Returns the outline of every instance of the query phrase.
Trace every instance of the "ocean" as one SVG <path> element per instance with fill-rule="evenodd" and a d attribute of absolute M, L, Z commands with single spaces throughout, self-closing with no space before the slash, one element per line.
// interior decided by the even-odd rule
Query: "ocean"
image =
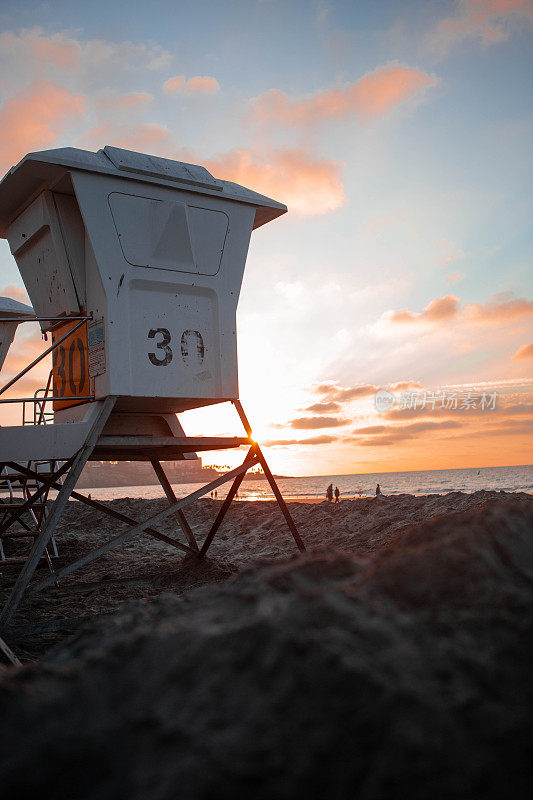
<path fill-rule="evenodd" d="M 382 473 L 279 478 L 277 483 L 286 500 L 324 500 L 327 487 L 330 483 L 339 488 L 342 499 L 372 496 L 378 482 L 384 495 L 395 495 L 405 493 L 414 495 L 441 494 L 454 491 L 470 493 L 480 490 L 491 490 L 511 492 L 533 492 L 533 465 L 520 466 L 414 471 Z M 165 496 L 159 485 L 93 489 L 84 490 L 84 494 L 90 491 L 92 498 L 109 500 L 126 497 L 151 499 Z M 266 480 L 245 480 L 239 491 L 239 499 L 248 501 L 271 500 L 275 498 Z M 176 497 L 183 497 L 200 488 L 201 484 L 172 484 Z M 224 498 L 231 484 L 229 483 L 218 488 L 218 498 Z"/>

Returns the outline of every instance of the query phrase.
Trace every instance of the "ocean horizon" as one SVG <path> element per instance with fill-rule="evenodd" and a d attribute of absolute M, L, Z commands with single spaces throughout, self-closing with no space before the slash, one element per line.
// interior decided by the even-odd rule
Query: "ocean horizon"
<path fill-rule="evenodd" d="M 283 496 L 288 500 L 320 501 L 325 498 L 327 486 L 331 483 L 339 488 L 341 499 L 350 499 L 373 496 L 378 482 L 384 495 L 410 494 L 414 495 L 441 494 L 456 491 L 467 493 L 483 490 L 533 493 L 533 465 L 486 467 L 459 469 L 426 470 L 322 475 L 318 476 L 282 477 L 276 479 Z M 142 485 L 89 489 L 84 489 L 85 493 L 90 492 L 95 499 L 110 500 L 127 497 L 153 499 L 165 496 L 160 485 Z M 238 499 L 250 501 L 273 500 L 274 496 L 267 481 L 254 479 L 249 481 L 245 479 L 239 491 Z M 177 497 L 184 497 L 203 485 L 199 483 L 177 483 L 172 485 Z M 231 482 L 217 489 L 217 498 L 224 498 L 230 486 Z"/>

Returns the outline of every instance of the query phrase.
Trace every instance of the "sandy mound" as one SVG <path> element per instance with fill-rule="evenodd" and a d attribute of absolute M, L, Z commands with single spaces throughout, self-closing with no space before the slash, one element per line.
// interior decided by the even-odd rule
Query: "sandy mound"
<path fill-rule="evenodd" d="M 533 501 L 523 497 L 473 500 L 468 509 L 410 525 L 392 524 L 386 545 L 384 532 L 353 533 L 362 540 L 359 554 L 332 550 L 242 572 L 224 583 L 129 605 L 62 644 L 40 665 L 7 672 L 0 691 L 0 713 L 10 744 L 0 750 L 0 765 L 4 794 L 35 791 L 40 798 L 162 800 L 174 798 L 298 798 L 529 798 L 531 770 L 531 716 L 533 696 Z M 331 519 L 332 539 L 336 538 L 332 507 L 314 507 L 308 513 Z"/>

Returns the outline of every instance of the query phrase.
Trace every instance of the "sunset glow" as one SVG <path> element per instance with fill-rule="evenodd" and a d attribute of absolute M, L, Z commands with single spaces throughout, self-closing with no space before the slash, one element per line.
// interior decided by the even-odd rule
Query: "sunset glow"
<path fill-rule="evenodd" d="M 217 178 L 235 181 L 288 205 L 289 213 L 253 233 L 238 310 L 239 377 L 242 403 L 273 470 L 288 476 L 529 464 L 533 453 L 533 304 L 531 166 L 533 0 L 462 0 L 446 2 L 321 2 L 264 0 L 170 4 L 157 0 L 133 16 L 124 2 L 86 7 L 63 3 L 3 3 L 0 18 L 0 171 L 2 175 L 28 152 L 67 145 L 96 151 L 107 144 L 204 165 Z M 237 414 L 228 405 L 187 412 L 181 420 L 188 434 L 242 435 Z M 47 346 L 34 323 L 20 328 L 2 371 L 2 385 Z M 8 244 L 0 240 L 0 295 L 29 302 Z M 10 397 L 29 396 L 45 383 L 50 365 L 46 362 L 10 390 Z M 7 406 L 0 424 L 20 424 L 20 407 Z M 386 390 L 390 405 L 380 409 L 375 394 Z M 234 466 L 243 453 L 227 453 L 222 462 Z M 216 452 L 203 463 L 221 463 Z"/>

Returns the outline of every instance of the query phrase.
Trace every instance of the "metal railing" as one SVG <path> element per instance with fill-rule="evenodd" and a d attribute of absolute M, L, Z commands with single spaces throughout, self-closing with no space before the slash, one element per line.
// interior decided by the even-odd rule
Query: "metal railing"
<path fill-rule="evenodd" d="M 0 322 L 40 322 L 44 321 L 57 323 L 50 328 L 51 333 L 57 328 L 71 322 L 77 323 L 62 336 L 3 386 L 0 390 L 0 395 L 3 394 L 47 356 L 49 355 L 76 331 L 84 325 L 88 320 L 92 319 L 92 315 L 77 315 L 69 317 L 60 316 L 42 317 L 35 316 L 18 318 L 10 317 L 0 317 Z M 65 397 L 49 395 L 49 391 L 52 379 L 52 372 L 50 372 L 46 388 L 36 391 L 33 398 L 0 398 L 0 404 L 11 403 L 21 403 L 23 424 L 46 424 L 45 407 L 47 402 L 64 401 Z M 75 396 L 75 401 L 91 401 L 95 399 L 94 395 Z M 26 403 L 33 407 L 33 413 L 28 420 L 26 412 Z M 44 397 L 38 395 L 44 391 Z"/>

